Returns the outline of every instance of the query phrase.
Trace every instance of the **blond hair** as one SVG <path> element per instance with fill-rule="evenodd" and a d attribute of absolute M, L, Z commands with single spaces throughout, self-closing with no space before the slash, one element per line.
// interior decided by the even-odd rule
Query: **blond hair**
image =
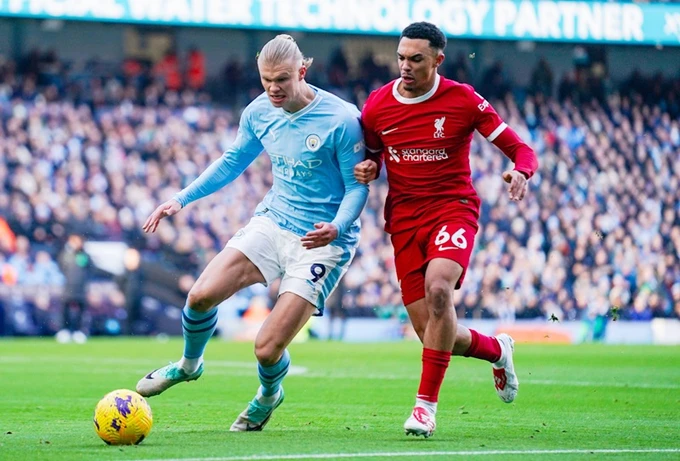
<path fill-rule="evenodd" d="M 308 69 L 311 65 L 314 58 L 308 58 L 303 55 L 293 37 L 287 34 L 280 34 L 273 39 L 266 43 L 257 56 L 258 62 L 273 65 L 277 65 L 289 61 L 295 61 L 299 66 L 303 65 Z"/>

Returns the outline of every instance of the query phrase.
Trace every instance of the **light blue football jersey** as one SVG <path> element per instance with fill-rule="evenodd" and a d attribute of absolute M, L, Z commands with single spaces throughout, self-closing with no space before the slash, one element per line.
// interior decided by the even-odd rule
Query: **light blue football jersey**
<path fill-rule="evenodd" d="M 330 93 L 310 85 L 317 94 L 312 102 L 298 112 L 292 114 L 272 106 L 265 92 L 249 104 L 242 113 L 237 137 L 231 147 L 189 186 L 174 196 L 184 206 L 223 187 L 241 174 L 263 150 L 270 156 L 273 172 L 273 186 L 256 209 L 255 214 L 269 216 L 281 227 L 301 236 L 314 229 L 314 223 L 331 221 L 338 229 L 339 236 L 332 244 L 342 246 L 355 246 L 358 242 L 360 230 L 359 216 L 367 200 L 368 187 L 357 182 L 353 173 L 354 166 L 364 159 L 363 135 L 359 120 L 360 112 L 355 106 Z"/>

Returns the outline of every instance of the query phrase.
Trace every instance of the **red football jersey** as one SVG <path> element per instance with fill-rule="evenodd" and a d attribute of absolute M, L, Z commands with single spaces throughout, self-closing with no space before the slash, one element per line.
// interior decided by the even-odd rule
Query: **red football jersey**
<path fill-rule="evenodd" d="M 435 84 L 429 92 L 417 98 L 405 98 L 397 92 L 400 78 L 371 93 L 363 108 L 362 121 L 366 145 L 369 151 L 381 157 L 376 159 L 380 165 L 383 158 L 386 163 L 389 191 L 385 210 L 386 230 L 392 234 L 416 227 L 419 221 L 461 206 L 472 210 L 478 219 L 480 202 L 472 183 L 469 156 L 474 129 L 478 131 L 489 141 L 494 141 L 507 127 L 491 105 L 469 85 L 456 82 L 437 75 Z M 521 166 L 516 158 L 511 159 L 516 162 L 516 169 L 532 176 L 536 166 Z M 535 163 L 535 154 L 527 148 L 533 157 Z"/>

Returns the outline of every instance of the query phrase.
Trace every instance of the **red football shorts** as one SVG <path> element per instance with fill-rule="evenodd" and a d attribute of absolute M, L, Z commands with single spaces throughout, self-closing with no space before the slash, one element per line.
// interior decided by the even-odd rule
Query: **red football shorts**
<path fill-rule="evenodd" d="M 463 271 L 456 285 L 456 289 L 460 288 L 464 279 L 471 256 L 478 227 L 476 217 L 472 214 L 467 215 L 443 216 L 417 227 L 413 230 L 392 235 L 391 238 L 395 253 L 395 263 L 397 276 L 400 284 L 404 305 L 408 305 L 425 297 L 425 271 L 430 260 L 437 258 L 451 259 L 461 265 Z"/>

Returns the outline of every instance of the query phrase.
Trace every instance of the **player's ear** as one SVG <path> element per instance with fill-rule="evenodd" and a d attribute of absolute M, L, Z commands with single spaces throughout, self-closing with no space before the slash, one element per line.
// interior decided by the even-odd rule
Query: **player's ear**
<path fill-rule="evenodd" d="M 303 80 L 305 78 L 307 69 L 305 65 L 304 64 L 300 66 L 299 73 L 299 80 Z"/>
<path fill-rule="evenodd" d="M 436 66 L 439 67 L 443 62 L 445 57 L 444 53 L 440 52 L 439 52 L 436 59 Z"/>

